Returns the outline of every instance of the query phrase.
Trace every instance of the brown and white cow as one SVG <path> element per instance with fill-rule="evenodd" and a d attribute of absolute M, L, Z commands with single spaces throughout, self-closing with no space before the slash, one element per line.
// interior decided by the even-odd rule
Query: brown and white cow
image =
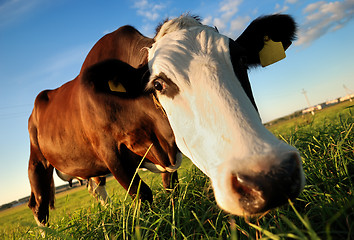
<path fill-rule="evenodd" d="M 128 189 L 137 168 L 147 150 L 152 146 L 141 166 L 155 172 L 162 173 L 164 188 L 170 188 L 177 180 L 176 169 L 180 166 L 182 157 L 175 143 L 174 135 L 167 119 L 162 109 L 157 106 L 152 94 L 143 90 L 149 78 L 149 73 L 147 65 L 147 51 L 140 51 L 145 47 L 151 47 L 152 39 L 146 38 L 133 28 L 129 26 L 125 26 L 112 33 L 108 34 L 97 42 L 86 58 L 78 77 L 55 90 L 47 90 L 40 93 L 36 98 L 33 111 L 29 119 L 30 149 L 31 150 L 28 171 L 31 188 L 29 205 L 38 224 L 43 226 L 48 221 L 49 207 L 54 208 L 54 194 L 53 167 L 65 174 L 65 178 L 72 177 L 84 179 L 90 179 L 89 186 L 105 200 L 107 196 L 104 186 L 105 178 L 101 176 L 111 172 L 124 188 Z M 150 189 L 145 183 L 141 182 L 139 198 L 152 202 L 152 193 Z M 137 194 L 140 178 L 136 175 L 128 194 L 133 195 Z"/>
<path fill-rule="evenodd" d="M 231 213 L 239 215 L 247 215 L 260 213 L 287 202 L 287 198 L 296 198 L 301 191 L 305 182 L 301 159 L 298 151 L 293 147 L 279 140 L 262 125 L 252 93 L 247 73 L 248 66 L 268 65 L 285 57 L 285 51 L 295 37 L 297 25 L 289 15 L 272 15 L 259 18 L 252 22 L 237 40 L 233 40 L 219 33 L 216 29 L 203 25 L 198 19 L 188 16 L 182 16 L 164 23 L 154 38 L 155 42 L 149 50 L 148 63 L 151 76 L 147 88 L 155 92 L 166 113 L 174 133 L 178 148 L 200 169 L 211 179 L 216 201 L 221 208 Z"/>
<path fill-rule="evenodd" d="M 73 176 L 60 172 L 57 168 L 56 170 L 55 168 L 57 175 L 61 180 L 66 181 L 68 182 L 70 187 L 74 186 L 73 185 L 73 180 L 77 180 L 79 183 L 81 187 L 84 183 L 84 179 L 83 179 Z"/>
<path fill-rule="evenodd" d="M 197 19 L 187 15 L 165 22 L 159 29 L 154 39 L 144 38 L 132 27 L 122 27 L 130 30 L 119 36 L 116 41 L 107 41 L 108 50 L 115 52 L 109 58 L 119 59 L 101 62 L 89 68 L 84 68 L 77 79 L 53 92 L 44 92 L 37 98 L 34 111 L 30 119 L 31 150 L 30 173 L 36 173 L 31 168 L 31 162 L 41 165 L 40 169 L 53 166 L 66 173 L 75 176 L 88 172 L 84 177 L 90 177 L 102 174 L 109 170 L 124 185 L 129 179 L 130 174 L 137 161 L 124 161 L 123 156 L 127 159 L 132 159 L 133 152 L 139 155 L 148 148 L 148 138 L 157 139 L 143 132 L 136 132 L 135 129 L 143 129 L 152 132 L 169 132 L 170 138 L 162 134 L 161 140 L 165 136 L 168 144 L 160 144 L 162 151 L 169 156 L 168 161 L 155 160 L 151 155 L 149 159 L 155 168 L 170 171 L 175 170 L 178 163 L 177 150 L 162 147 L 171 147 L 174 139 L 181 152 L 190 158 L 194 164 L 210 177 L 217 202 L 222 209 L 237 215 L 248 215 L 260 213 L 285 203 L 288 198 L 295 198 L 301 191 L 305 183 L 300 155 L 296 149 L 276 138 L 262 125 L 252 93 L 247 73 L 249 66 L 267 65 L 284 57 L 284 50 L 288 47 L 295 36 L 296 26 L 292 18 L 286 15 L 272 15 L 256 19 L 236 41 L 218 33 L 216 29 L 204 25 Z M 163 117 L 153 119 L 152 125 L 146 123 L 146 114 L 151 111 L 155 112 L 150 93 L 156 95 L 166 114 L 175 137 L 169 131 L 158 129 L 164 122 Z M 109 86 L 111 81 L 118 87 L 120 82 L 134 98 L 126 98 L 124 94 L 111 92 Z M 74 109 L 75 117 L 64 109 L 47 111 L 54 99 L 58 99 L 57 104 Z M 142 136 L 146 143 L 139 146 L 130 144 L 124 139 L 133 136 L 132 143 Z M 144 112 L 133 122 L 126 121 L 137 109 Z M 56 96 L 67 87 L 75 89 L 69 94 L 63 95 L 61 99 Z M 92 58 L 94 63 L 101 61 L 100 54 L 106 54 L 106 49 L 100 48 L 100 53 Z M 136 98 L 149 98 L 149 104 L 143 106 Z M 136 62 L 130 60 L 138 53 L 142 60 Z M 64 118 L 59 127 L 51 123 Z M 45 134 L 39 133 L 49 128 L 48 124 L 54 126 Z M 32 199 L 35 216 L 38 205 Z M 62 167 L 57 166 L 48 159 L 60 162 Z M 136 103 L 127 107 L 123 104 L 127 101 Z M 76 143 L 84 144 L 85 148 L 76 148 Z M 74 97 L 79 100 L 75 102 L 68 100 Z M 121 54 L 125 57 L 116 57 L 115 53 Z M 122 109 L 128 113 L 121 116 Z M 120 125 L 112 125 L 118 120 Z M 109 122 L 110 128 L 103 124 Z M 115 105 L 108 101 L 116 101 Z M 127 132 L 135 133 L 130 136 Z M 67 125 L 72 127 L 66 130 Z M 42 217 L 40 221 L 47 220 Z"/>

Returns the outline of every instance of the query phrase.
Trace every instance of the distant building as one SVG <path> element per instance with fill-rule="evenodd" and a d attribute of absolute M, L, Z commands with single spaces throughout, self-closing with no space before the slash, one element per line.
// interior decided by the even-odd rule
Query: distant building
<path fill-rule="evenodd" d="M 310 113 L 314 114 L 315 111 L 321 110 L 327 105 L 324 103 L 320 104 L 318 104 L 318 105 L 307 108 L 303 110 L 302 109 L 302 114 Z"/>
<path fill-rule="evenodd" d="M 307 108 L 303 110 L 302 109 L 302 114 L 312 113 L 313 115 L 314 111 L 314 107 L 310 107 L 308 108 Z"/>
<path fill-rule="evenodd" d="M 349 101 L 347 100 L 352 101 L 353 98 L 354 100 L 354 94 L 349 94 L 343 97 L 339 98 L 338 98 L 331 100 L 324 102 L 326 103 L 319 104 L 315 106 L 312 106 L 308 108 L 302 110 L 302 114 L 312 113 L 313 115 L 315 111 L 323 110 L 322 109 L 338 103 L 340 102 Z"/>
<path fill-rule="evenodd" d="M 332 100 L 328 101 L 327 100 L 326 105 L 330 105 L 337 104 L 339 101 L 339 99 L 336 99 Z"/>
<path fill-rule="evenodd" d="M 349 95 L 349 94 L 339 99 L 340 103 L 341 102 L 349 100 L 352 101 L 352 98 L 354 98 L 354 94 Z"/>

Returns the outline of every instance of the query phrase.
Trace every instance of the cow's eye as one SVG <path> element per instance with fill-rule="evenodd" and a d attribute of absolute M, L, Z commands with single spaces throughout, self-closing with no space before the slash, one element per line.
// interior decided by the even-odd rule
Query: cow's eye
<path fill-rule="evenodd" d="M 160 91 L 162 91 L 164 88 L 164 83 L 160 82 L 159 80 L 155 80 L 153 84 L 155 89 L 155 90 Z"/>

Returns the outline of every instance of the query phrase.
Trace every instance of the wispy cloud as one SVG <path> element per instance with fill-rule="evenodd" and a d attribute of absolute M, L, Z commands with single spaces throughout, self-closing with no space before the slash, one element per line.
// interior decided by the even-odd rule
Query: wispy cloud
<path fill-rule="evenodd" d="M 16 20 L 18 20 L 22 17 L 27 13 L 34 9 L 37 5 L 38 6 L 41 1 L 42 0 L 30 0 L 32 1 L 24 0 L 6 0 L 0 3 L 0 27 L 6 26 Z"/>
<path fill-rule="evenodd" d="M 230 37 L 234 37 L 239 35 L 240 31 L 244 29 L 249 22 L 251 18 L 250 16 L 246 16 L 238 15 L 240 5 L 242 4 L 243 0 L 225 0 L 220 3 L 217 12 L 213 15 L 209 15 L 203 20 L 203 24 L 216 26 L 220 32 Z"/>
<path fill-rule="evenodd" d="M 155 1 L 142 0 L 138 0 L 134 2 L 133 8 L 135 8 L 137 12 L 137 14 L 143 17 L 147 20 L 155 21 L 156 20 L 160 18 L 161 18 L 161 11 L 165 9 L 166 7 L 166 1 L 159 1 L 161 2 Z"/>
<path fill-rule="evenodd" d="M 238 17 L 237 17 L 230 22 L 230 33 L 231 31 L 234 35 L 235 32 L 240 32 L 244 30 L 246 26 L 250 23 L 251 19 L 251 17 L 249 16 L 243 16 L 245 17 L 240 16 Z"/>
<path fill-rule="evenodd" d="M 337 30 L 343 27 L 354 18 L 354 0 L 317 1 L 310 4 L 306 1 L 294 0 L 284 0 L 276 3 L 269 13 L 288 13 L 294 15 L 299 25 L 298 39 L 294 44 L 298 46 L 308 46 L 317 39 L 329 33 Z M 246 2 L 242 0 L 224 0 L 217 4 L 217 9 L 206 12 L 201 16 L 204 18 L 203 23 L 207 25 L 216 26 L 220 32 L 232 38 L 236 38 L 254 18 L 258 17 L 258 7 L 251 12 L 246 7 Z M 148 34 L 152 35 L 157 22 L 167 16 L 170 11 L 169 7 L 174 4 L 168 1 L 156 0 L 134 0 L 133 7 L 138 15 L 143 17 L 143 26 L 141 26 L 142 31 Z M 298 13 L 298 9 L 302 9 L 302 12 Z"/>
<path fill-rule="evenodd" d="M 275 11 L 278 13 L 282 13 L 288 11 L 289 10 L 289 6 L 286 5 L 282 6 L 278 3 L 277 3 L 275 7 Z"/>
<path fill-rule="evenodd" d="M 27 88 L 29 84 L 33 87 L 38 87 L 38 89 L 55 88 L 66 82 L 75 78 L 79 73 L 82 64 L 87 54 L 92 46 L 92 44 L 84 44 L 65 49 L 57 54 L 56 54 L 51 57 L 41 60 L 34 62 L 34 67 L 24 70 L 19 74 L 15 75 L 13 82 L 22 87 L 23 88 Z"/>
<path fill-rule="evenodd" d="M 285 3 L 294 4 L 298 2 L 298 0 L 285 0 Z"/>
<path fill-rule="evenodd" d="M 135 0 L 132 8 L 136 9 L 137 16 L 138 15 L 144 18 L 142 19 L 143 24 L 141 27 L 141 31 L 148 36 L 152 37 L 154 34 L 154 32 L 157 22 L 162 20 L 163 16 L 162 15 L 166 10 L 168 6 L 169 2 L 160 0 L 161 1 L 151 0 Z"/>
<path fill-rule="evenodd" d="M 350 21 L 354 18 L 354 0 L 345 0 L 341 1 L 327 2 L 321 1 L 309 4 L 303 9 L 303 13 L 305 17 L 305 21 L 301 24 L 300 29 L 299 38 L 295 45 L 299 45 L 308 46 L 315 40 L 330 32 L 335 31 L 343 27 Z"/>

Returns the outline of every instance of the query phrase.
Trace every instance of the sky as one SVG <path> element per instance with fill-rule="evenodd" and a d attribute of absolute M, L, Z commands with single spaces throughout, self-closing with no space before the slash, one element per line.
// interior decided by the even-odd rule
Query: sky
<path fill-rule="evenodd" d="M 220 33 L 235 39 L 252 20 L 262 15 L 277 13 L 292 14 L 299 26 L 298 38 L 287 51 L 287 58 L 269 67 L 253 69 L 249 74 L 254 96 L 264 123 L 307 107 L 307 102 L 302 92 L 304 88 L 312 105 L 347 95 L 343 86 L 354 92 L 354 0 L 323 1 L 313 0 L 285 0 L 279 1 L 267 0 L 263 1 L 255 0 L 198 0 L 194 1 L 180 0 L 176 1 L 166 0 L 108 0 L 104 1 L 82 0 L 73 1 L 65 0 L 0 0 L 0 167 L 0 205 L 30 195 L 30 187 L 27 174 L 29 154 L 29 138 L 27 128 L 27 122 L 32 110 L 36 94 L 45 89 L 53 89 L 76 77 L 87 54 L 93 45 L 104 35 L 124 25 L 132 25 L 146 36 L 153 37 L 157 24 L 168 17 L 172 18 L 188 12 L 200 16 L 205 24 L 217 27 Z M 55 185 L 64 184 L 56 176 Z"/>

